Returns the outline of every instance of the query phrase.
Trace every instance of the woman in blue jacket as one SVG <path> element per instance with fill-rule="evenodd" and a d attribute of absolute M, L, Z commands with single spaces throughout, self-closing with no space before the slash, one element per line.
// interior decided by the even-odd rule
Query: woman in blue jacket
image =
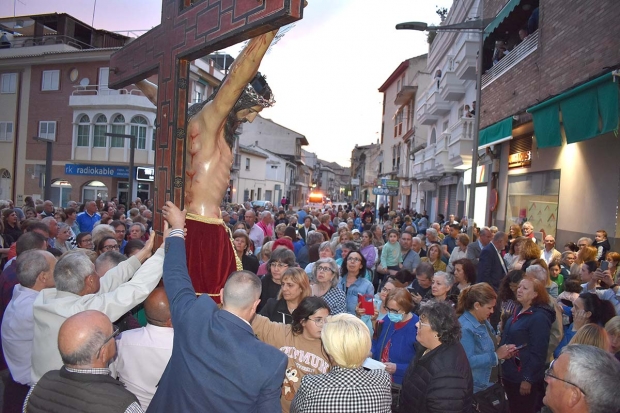
<path fill-rule="evenodd" d="M 345 292 L 346 300 L 347 312 L 355 316 L 355 311 L 358 301 L 358 294 L 367 295 L 374 296 L 374 288 L 371 282 L 364 277 L 366 272 L 366 258 L 357 250 L 352 250 L 343 259 L 341 270 L 341 279 L 338 284 L 339 288 Z"/>
<path fill-rule="evenodd" d="M 503 382 L 511 411 L 523 413 L 535 413 L 542 405 L 542 399 L 544 395 L 544 376 L 551 326 L 555 319 L 555 310 L 548 306 L 549 296 L 544 285 L 536 279 L 527 276 L 520 282 L 517 292 L 516 297 L 519 304 L 515 309 L 511 318 L 506 321 L 500 345 L 515 345 L 518 350 L 513 357 L 502 364 Z"/>
<path fill-rule="evenodd" d="M 386 365 L 386 371 L 392 375 L 393 384 L 401 385 L 404 374 L 410 362 L 415 357 L 416 351 L 414 346 L 416 342 L 418 316 L 412 313 L 414 303 L 411 294 L 405 288 L 396 288 L 387 295 L 385 302 L 385 307 L 388 315 L 377 323 L 375 337 L 372 343 L 372 358 L 382 362 Z"/>
<path fill-rule="evenodd" d="M 492 287 L 486 283 L 480 283 L 463 289 L 459 297 L 457 311 L 462 332 L 461 343 L 465 350 L 473 374 L 474 394 L 490 387 L 498 381 L 498 364 L 511 357 L 515 350 L 514 344 L 504 345 L 497 348 L 493 331 L 488 319 L 496 304 L 497 295 Z"/>

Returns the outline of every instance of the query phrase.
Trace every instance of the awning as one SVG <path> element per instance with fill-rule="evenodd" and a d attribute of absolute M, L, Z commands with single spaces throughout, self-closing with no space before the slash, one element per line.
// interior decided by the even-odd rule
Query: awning
<path fill-rule="evenodd" d="M 510 0 L 498 14 L 494 20 L 486 27 L 485 32 L 485 40 L 489 35 L 489 34 L 493 32 L 502 22 L 519 4 L 521 0 Z"/>
<path fill-rule="evenodd" d="M 533 115 L 534 131 L 539 149 L 561 145 L 560 118 L 562 121 L 566 136 L 567 144 L 583 141 L 617 129 L 620 115 L 619 94 L 618 84 L 614 83 L 612 74 L 608 73 L 598 78 L 583 84 L 531 108 L 526 111 Z"/>
<path fill-rule="evenodd" d="M 484 149 L 492 145 L 495 145 L 503 142 L 512 139 L 512 117 L 509 117 L 484 129 L 480 131 L 479 136 L 479 144 L 478 149 Z"/>

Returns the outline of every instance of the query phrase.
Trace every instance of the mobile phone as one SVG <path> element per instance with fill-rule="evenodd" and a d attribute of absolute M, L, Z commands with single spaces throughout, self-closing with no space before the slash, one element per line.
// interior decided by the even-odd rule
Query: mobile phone
<path fill-rule="evenodd" d="M 515 350 L 519 350 L 527 346 L 527 343 L 520 345 L 516 347 L 515 346 Z"/>
<path fill-rule="evenodd" d="M 413 295 L 417 296 L 419 295 L 413 288 L 409 287 L 406 289 Z"/>
<path fill-rule="evenodd" d="M 600 265 L 600 269 L 601 271 L 605 271 L 609 269 L 609 262 L 605 260 L 603 261 L 602 261 Z"/>

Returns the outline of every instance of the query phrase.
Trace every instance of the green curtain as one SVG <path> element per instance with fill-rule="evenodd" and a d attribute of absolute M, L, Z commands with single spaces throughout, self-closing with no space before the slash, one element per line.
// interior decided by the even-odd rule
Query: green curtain
<path fill-rule="evenodd" d="M 607 133 L 618 129 L 620 109 L 619 106 L 619 92 L 618 83 L 612 81 L 599 85 L 597 89 L 597 95 L 601 120 L 601 134 Z"/>
<path fill-rule="evenodd" d="M 598 121 L 599 123 L 598 109 L 597 88 L 590 88 L 561 101 L 560 106 L 566 136 L 567 144 L 574 143 L 593 138 L 599 134 Z"/>
<path fill-rule="evenodd" d="M 532 113 L 533 117 L 534 131 L 538 148 L 546 148 L 556 146 L 561 146 L 561 139 L 559 113 L 559 104 L 552 104 Z"/>
<path fill-rule="evenodd" d="M 509 117 L 488 127 L 480 131 L 479 138 L 479 147 L 485 147 L 499 141 L 503 141 L 507 138 L 512 136 L 512 117 Z"/>

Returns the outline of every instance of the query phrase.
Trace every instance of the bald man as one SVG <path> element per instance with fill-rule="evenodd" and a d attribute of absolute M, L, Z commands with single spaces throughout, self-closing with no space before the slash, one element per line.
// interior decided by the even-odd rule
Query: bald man
<path fill-rule="evenodd" d="M 122 333 L 117 341 L 117 358 L 114 364 L 117 372 L 117 376 L 125 385 L 127 389 L 136 395 L 143 409 L 147 409 L 157 389 L 158 384 L 167 365 L 172 353 L 174 332 L 173 331 L 169 303 L 164 288 L 160 287 L 155 289 L 144 302 L 147 324 L 144 328 L 130 330 Z"/>
<path fill-rule="evenodd" d="M 131 412 L 144 412 L 134 394 L 124 388 L 123 384 L 110 376 L 109 364 L 116 354 L 116 344 L 114 339 L 118 334 L 118 329 L 114 328 L 106 314 L 93 310 L 87 310 L 67 318 L 60 327 L 58 335 L 58 349 L 62 357 L 63 365 L 60 370 L 49 371 L 30 389 L 23 411 L 81 411 L 118 413 Z"/>

